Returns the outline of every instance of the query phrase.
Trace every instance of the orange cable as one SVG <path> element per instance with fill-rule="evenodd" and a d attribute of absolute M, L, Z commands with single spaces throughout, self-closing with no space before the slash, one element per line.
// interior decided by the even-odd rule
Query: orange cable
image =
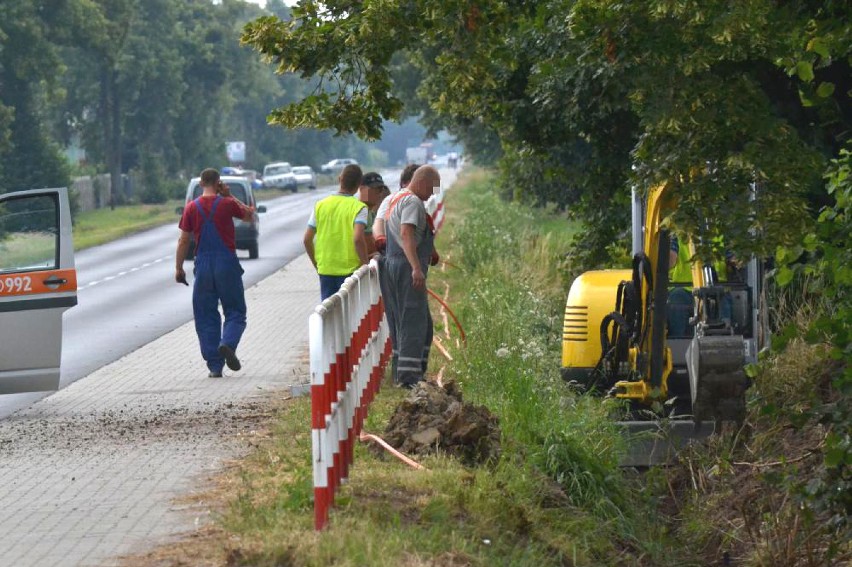
<path fill-rule="evenodd" d="M 466 345 L 466 335 L 460 323 L 457 318 L 453 312 L 449 307 L 438 295 L 434 293 L 431 289 L 427 288 L 427 292 L 435 299 L 445 308 L 452 318 L 460 332 L 463 341 Z"/>
<path fill-rule="evenodd" d="M 372 441 L 377 443 L 394 456 L 406 464 L 417 470 L 428 470 L 420 464 L 405 455 L 394 448 L 381 438 L 379 436 L 362 432 L 359 436 L 359 440 L 363 442 Z"/>

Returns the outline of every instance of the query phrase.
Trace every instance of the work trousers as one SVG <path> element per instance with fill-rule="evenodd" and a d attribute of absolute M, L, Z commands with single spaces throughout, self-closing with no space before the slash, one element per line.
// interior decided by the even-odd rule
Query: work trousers
<path fill-rule="evenodd" d="M 218 347 L 222 344 L 229 345 L 235 352 L 246 327 L 246 305 L 242 278 L 243 270 L 236 255 L 231 251 L 226 252 L 200 253 L 195 258 L 193 297 L 193 310 L 196 330 L 199 340 L 202 355 L 209 369 L 214 372 L 221 372 L 224 366 L 224 360 L 218 352 Z M 219 310 L 220 301 L 224 315 L 224 326 Z"/>
<path fill-rule="evenodd" d="M 394 381 L 400 385 L 412 386 L 422 380 L 427 369 L 428 361 L 433 335 L 433 323 L 429 308 L 426 290 L 417 290 L 412 286 L 411 267 L 405 256 L 386 256 L 383 262 L 385 275 L 380 281 L 384 280 L 382 292 L 385 299 L 386 314 L 391 328 L 392 342 L 395 336 L 393 367 Z"/>

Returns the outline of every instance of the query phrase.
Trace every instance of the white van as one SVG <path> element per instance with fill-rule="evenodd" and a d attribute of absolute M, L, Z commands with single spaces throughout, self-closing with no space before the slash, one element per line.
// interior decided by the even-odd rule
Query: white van
<path fill-rule="evenodd" d="M 0 394 L 58 390 L 62 344 L 62 314 L 77 303 L 77 282 L 72 237 L 72 227 L 67 188 L 53 188 L 0 194 Z"/>

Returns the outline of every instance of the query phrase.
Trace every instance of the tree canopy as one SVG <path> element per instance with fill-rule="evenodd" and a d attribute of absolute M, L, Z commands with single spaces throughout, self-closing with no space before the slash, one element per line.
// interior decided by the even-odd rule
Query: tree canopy
<path fill-rule="evenodd" d="M 26 188 L 68 185 L 71 171 L 61 149 L 74 142 L 85 148 L 89 170 L 108 171 L 115 177 L 135 170 L 143 173 L 145 198 L 162 199 L 202 167 L 227 165 L 224 142 L 244 139 L 247 145 L 246 167 L 258 169 L 268 162 L 281 160 L 316 166 L 339 155 L 366 158 L 367 147 L 353 136 L 335 138 L 331 132 L 287 130 L 267 124 L 269 109 L 300 99 L 313 88 L 311 82 L 294 75 L 278 75 L 248 47 L 239 43 L 244 23 L 270 13 L 287 20 L 290 10 L 281 0 L 270 2 L 266 10 L 241 0 L 225 0 L 219 4 L 204 0 L 70 0 L 48 3 L 25 0 L 4 0 L 0 5 L 0 192 Z"/>
<path fill-rule="evenodd" d="M 778 243 L 791 243 L 802 237 L 809 219 L 806 210 L 824 200 L 822 177 L 828 159 L 836 156 L 849 139 L 852 41 L 848 4 L 829 0 L 783 4 L 767 0 L 732 1 L 656 0 L 629 2 L 610 0 L 460 1 L 416 0 L 344 0 L 329 2 L 301 0 L 289 21 L 263 16 L 246 27 L 243 39 L 277 64 L 278 70 L 316 80 L 314 92 L 272 112 L 273 119 L 287 126 L 331 128 L 369 138 L 380 137 L 382 119 L 398 119 L 407 112 L 423 111 L 429 125 L 448 128 L 478 157 L 499 157 L 507 185 L 518 197 L 570 206 L 595 229 L 583 236 L 588 261 L 600 261 L 607 246 L 627 223 L 626 198 L 631 185 L 645 190 L 661 182 L 671 183 L 679 197 L 679 209 L 669 220 L 677 231 L 703 234 L 706 243 L 723 234 L 729 247 L 744 253 L 769 253 Z M 750 200 L 751 186 L 757 187 L 759 199 Z"/>

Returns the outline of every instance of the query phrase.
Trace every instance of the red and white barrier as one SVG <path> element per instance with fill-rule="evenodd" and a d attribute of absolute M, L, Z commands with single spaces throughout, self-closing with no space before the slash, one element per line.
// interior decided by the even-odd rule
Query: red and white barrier
<path fill-rule="evenodd" d="M 439 194 L 434 194 L 426 201 L 425 205 L 427 213 L 432 217 L 435 232 L 439 231 L 444 221 L 444 189 Z"/>
<path fill-rule="evenodd" d="M 371 261 L 369 265 L 363 266 L 345 281 L 339 292 L 324 301 L 309 318 L 314 493 L 315 529 L 320 530 L 325 528 L 337 489 L 348 476 L 349 467 L 353 461 L 354 444 L 358 438 L 370 404 L 378 391 L 385 368 L 391 356 L 391 343 L 380 290 L 377 262 Z"/>

